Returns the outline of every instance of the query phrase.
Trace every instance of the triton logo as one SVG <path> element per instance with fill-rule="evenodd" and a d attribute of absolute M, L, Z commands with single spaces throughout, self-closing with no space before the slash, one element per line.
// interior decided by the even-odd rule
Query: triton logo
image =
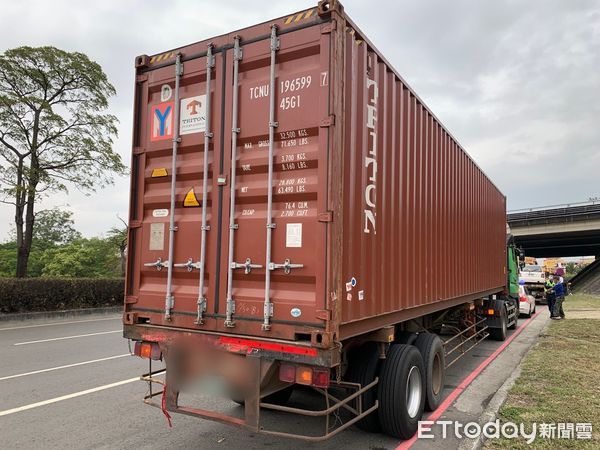
<path fill-rule="evenodd" d="M 364 192 L 364 198 L 366 206 L 364 210 L 364 227 L 363 231 L 367 234 L 371 233 L 376 234 L 376 192 L 377 170 L 377 133 L 376 129 L 377 115 L 378 88 L 376 80 L 366 79 L 368 97 L 367 110 L 367 120 L 366 125 L 369 130 L 369 135 L 367 140 L 368 152 L 364 159 L 364 166 L 367 170 L 368 179 Z"/>
<path fill-rule="evenodd" d="M 194 100 L 191 101 L 191 102 L 187 104 L 187 108 L 189 112 L 190 115 L 196 115 L 199 113 L 199 109 L 202 105 L 202 103 L 198 101 Z"/>
<path fill-rule="evenodd" d="M 207 113 L 206 108 L 206 95 L 201 95 L 182 99 L 181 101 L 180 108 L 179 134 L 183 135 L 204 132 L 206 127 L 206 117 Z"/>

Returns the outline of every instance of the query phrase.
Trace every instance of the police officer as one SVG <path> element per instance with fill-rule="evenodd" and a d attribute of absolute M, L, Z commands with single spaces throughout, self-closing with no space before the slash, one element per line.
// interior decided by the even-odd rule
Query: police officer
<path fill-rule="evenodd" d="M 548 307 L 550 314 L 550 318 L 554 318 L 555 295 L 554 288 L 554 283 L 551 275 L 546 279 L 545 286 L 545 293 Z"/>

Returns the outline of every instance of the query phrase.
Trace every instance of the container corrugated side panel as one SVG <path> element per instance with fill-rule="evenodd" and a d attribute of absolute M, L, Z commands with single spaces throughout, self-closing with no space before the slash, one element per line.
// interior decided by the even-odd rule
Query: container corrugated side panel
<path fill-rule="evenodd" d="M 407 85 L 349 22 L 345 42 L 345 109 L 342 115 L 345 125 L 345 136 L 340 157 L 344 162 L 343 187 L 343 232 L 342 338 L 372 329 L 384 322 L 383 316 L 413 309 L 413 316 L 503 289 L 505 282 L 505 198 Z"/>

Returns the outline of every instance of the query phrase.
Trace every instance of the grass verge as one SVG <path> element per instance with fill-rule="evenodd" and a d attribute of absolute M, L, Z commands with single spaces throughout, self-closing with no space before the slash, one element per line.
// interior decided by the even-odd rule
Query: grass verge
<path fill-rule="evenodd" d="M 523 361 L 520 374 L 499 413 L 500 422 L 522 423 L 529 432 L 534 424 L 585 423 L 592 423 L 593 432 L 591 440 L 585 440 L 557 438 L 549 439 L 538 437 L 529 445 L 524 439 L 494 439 L 486 441 L 484 449 L 523 449 L 527 448 L 544 449 L 600 449 L 600 319 L 600 297 L 576 294 L 568 297 L 564 305 L 567 320 L 559 321 L 551 321 L 540 337 L 539 341 Z"/>

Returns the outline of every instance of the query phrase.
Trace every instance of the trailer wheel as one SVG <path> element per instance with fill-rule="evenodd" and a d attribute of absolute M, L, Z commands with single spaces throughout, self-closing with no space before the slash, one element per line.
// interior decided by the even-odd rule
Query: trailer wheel
<path fill-rule="evenodd" d="M 442 398 L 442 394 L 445 383 L 445 356 L 442 341 L 437 335 L 429 333 L 420 333 L 414 344 L 419 351 L 423 359 L 425 370 L 425 392 L 426 396 L 425 403 L 425 409 L 429 411 L 434 411 L 441 404 Z"/>
<path fill-rule="evenodd" d="M 500 327 L 496 328 L 490 328 L 490 337 L 495 340 L 500 341 L 505 341 L 507 334 L 507 311 L 505 307 L 503 307 L 500 317 Z"/>
<path fill-rule="evenodd" d="M 353 350 L 351 354 L 350 363 L 346 377 L 348 381 L 361 384 L 363 386 L 372 383 L 378 375 L 380 366 L 379 350 L 376 342 L 368 342 Z M 358 427 L 364 431 L 371 432 L 379 432 L 381 428 L 376 410 L 369 415 L 356 423 Z M 377 398 L 377 385 L 362 395 L 362 407 L 363 411 L 369 409 L 374 405 Z"/>
<path fill-rule="evenodd" d="M 402 439 L 407 439 L 413 436 L 417 430 L 418 422 L 422 416 L 425 401 L 424 382 L 424 369 L 422 357 L 419 352 L 414 346 L 400 344 L 396 344 L 391 346 L 382 366 L 379 384 L 378 397 L 380 402 L 378 411 L 382 429 L 387 434 Z"/>

